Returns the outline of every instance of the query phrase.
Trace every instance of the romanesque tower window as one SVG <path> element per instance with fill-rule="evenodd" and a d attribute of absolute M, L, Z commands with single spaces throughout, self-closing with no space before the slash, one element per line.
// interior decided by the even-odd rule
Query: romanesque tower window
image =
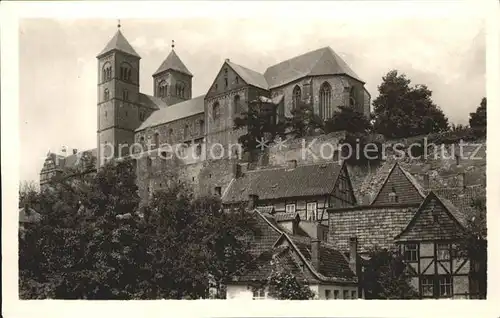
<path fill-rule="evenodd" d="M 212 116 L 214 121 L 215 121 L 219 120 L 220 116 L 220 106 L 218 102 L 215 102 L 213 106 L 212 107 Z"/>
<path fill-rule="evenodd" d="M 237 94 L 234 98 L 234 111 L 235 113 L 239 113 L 241 111 L 240 106 L 241 108 L 240 103 L 240 96 L 238 95 Z"/>
<path fill-rule="evenodd" d="M 104 64 L 102 71 L 102 80 L 103 82 L 111 80 L 112 76 L 112 68 L 110 63 L 108 62 Z"/>
<path fill-rule="evenodd" d="M 123 92 L 123 100 L 127 101 L 129 99 L 128 94 L 128 90 L 124 89 Z"/>
<path fill-rule="evenodd" d="M 184 83 L 180 82 L 178 83 L 176 83 L 176 95 L 179 97 L 185 97 L 184 95 L 185 91 L 185 87 Z"/>
<path fill-rule="evenodd" d="M 163 80 L 163 81 L 160 82 L 158 87 L 159 91 L 159 96 L 162 97 L 166 97 L 167 95 L 167 91 L 168 87 L 167 82 Z"/>
<path fill-rule="evenodd" d="M 125 63 L 120 66 L 120 79 L 126 81 L 130 81 L 131 79 L 131 67 L 129 64 Z"/>
<path fill-rule="evenodd" d="M 299 86 L 297 84 L 293 90 L 293 107 L 294 109 L 298 107 L 300 103 L 301 99 L 301 90 Z"/>
<path fill-rule="evenodd" d="M 107 87 L 104 91 L 104 101 L 108 101 L 110 96 L 109 90 Z"/>
<path fill-rule="evenodd" d="M 321 85 L 319 96 L 319 114 L 322 119 L 326 120 L 332 117 L 331 99 L 332 97 L 331 86 L 326 82 Z"/>

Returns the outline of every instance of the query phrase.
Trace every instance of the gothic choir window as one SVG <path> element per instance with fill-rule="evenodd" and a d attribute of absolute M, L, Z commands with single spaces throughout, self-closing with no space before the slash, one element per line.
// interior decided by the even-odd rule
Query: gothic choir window
<path fill-rule="evenodd" d="M 356 103 L 357 103 L 356 99 L 355 88 L 353 85 L 350 89 L 349 96 L 349 106 L 353 108 L 356 107 Z"/>
<path fill-rule="evenodd" d="M 212 116 L 214 121 L 215 121 L 219 120 L 220 116 L 220 106 L 218 102 L 215 102 L 212 107 Z"/>
<path fill-rule="evenodd" d="M 183 133 L 184 139 L 188 138 L 189 131 L 189 127 L 190 126 L 186 125 L 184 127 Z"/>
<path fill-rule="evenodd" d="M 235 113 L 239 113 L 241 111 L 240 108 L 240 96 L 238 95 L 237 94 L 234 98 L 234 111 Z"/>
<path fill-rule="evenodd" d="M 199 131 L 200 135 L 203 135 L 204 134 L 205 126 L 204 120 L 200 120 L 199 123 Z"/>
<path fill-rule="evenodd" d="M 293 107 L 294 109 L 298 107 L 300 103 L 301 99 L 301 90 L 299 86 L 297 84 L 293 90 Z"/>
<path fill-rule="evenodd" d="M 319 113 L 321 118 L 325 120 L 326 120 L 332 117 L 332 109 L 331 105 L 332 93 L 331 87 L 329 83 L 326 82 L 321 85 L 319 96 Z"/>
<path fill-rule="evenodd" d="M 110 96 L 109 90 L 107 87 L 104 91 L 104 101 L 108 101 Z"/>
<path fill-rule="evenodd" d="M 167 82 L 163 80 L 163 81 L 160 82 L 158 86 L 159 94 L 160 97 L 166 97 L 167 95 L 167 91 L 168 87 Z"/>

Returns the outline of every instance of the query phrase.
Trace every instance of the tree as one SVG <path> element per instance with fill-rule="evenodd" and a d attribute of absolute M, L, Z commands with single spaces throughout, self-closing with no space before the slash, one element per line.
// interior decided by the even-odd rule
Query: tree
<path fill-rule="evenodd" d="M 238 140 L 242 147 L 243 151 L 250 155 L 250 162 L 254 159 L 255 155 L 258 151 L 262 141 L 268 145 L 272 143 L 277 136 L 284 137 L 285 128 L 284 123 L 280 122 L 277 123 L 275 117 L 276 113 L 274 105 L 263 103 L 259 103 L 255 102 L 248 105 L 247 111 L 242 113 L 239 117 L 235 118 L 234 123 L 234 129 L 245 129 L 246 133 L 240 136 Z"/>
<path fill-rule="evenodd" d="M 471 264 L 471 276 L 473 280 L 477 285 L 476 288 L 480 298 L 485 300 L 487 289 L 487 236 L 486 213 L 486 196 L 482 196 L 474 199 L 471 205 L 472 209 L 466 209 L 465 218 L 466 226 L 465 230 L 460 237 L 456 249 L 459 256 L 469 259 Z"/>
<path fill-rule="evenodd" d="M 282 300 L 306 300 L 313 299 L 315 296 L 314 292 L 310 289 L 308 285 L 300 281 L 296 275 L 292 274 L 291 271 L 286 269 L 284 265 L 280 262 L 278 257 L 274 257 L 272 261 L 273 269 L 268 278 L 266 285 L 269 290 L 269 294 L 270 298 Z"/>
<path fill-rule="evenodd" d="M 387 75 L 382 78 L 383 82 L 378 86 L 379 96 L 373 101 L 374 111 L 373 115 L 374 121 L 374 131 L 381 134 L 389 138 L 399 138 L 448 131 L 448 120 L 440 108 L 434 104 L 431 98 L 433 93 L 428 89 L 426 85 L 420 85 L 410 86 L 411 81 L 403 74 L 399 75 L 397 70 L 391 70 Z"/>
<path fill-rule="evenodd" d="M 312 105 L 305 103 L 301 102 L 295 108 L 291 110 L 291 117 L 286 118 L 285 124 L 287 133 L 293 137 L 291 138 L 302 138 L 307 136 L 311 136 L 323 132 L 323 120 L 316 114 L 314 112 Z"/>
<path fill-rule="evenodd" d="M 369 252 L 369 259 L 365 265 L 363 275 L 362 286 L 365 292 L 366 299 L 409 299 L 418 298 L 418 294 L 411 286 L 405 271 L 406 267 L 402 255 L 393 251 L 386 249 L 376 248 Z"/>
<path fill-rule="evenodd" d="M 338 131 L 346 131 L 350 133 L 361 133 L 366 134 L 371 128 L 371 124 L 368 118 L 361 113 L 357 111 L 350 107 L 343 106 L 339 106 L 337 110 L 334 113 L 332 117 L 325 122 L 324 129 L 325 133 L 328 133 Z"/>
<path fill-rule="evenodd" d="M 26 234 L 19 244 L 20 294 L 22 298 L 95 299 L 181 299 L 206 297 L 209 285 L 209 276 L 213 277 L 219 287 L 223 285 L 231 274 L 249 260 L 246 237 L 253 224 L 248 213 L 225 213 L 219 200 L 211 197 L 194 199 L 190 191 L 181 184 L 154 194 L 152 202 L 139 213 L 139 203 L 133 163 L 129 161 L 110 162 L 86 183 L 75 181 L 68 184 L 56 184 L 50 189 L 43 205 L 47 210 L 46 219 Z M 57 220 L 65 214 L 69 214 L 64 222 Z M 75 202 L 80 202 L 84 209 L 78 207 Z"/>
<path fill-rule="evenodd" d="M 487 119 L 487 100 L 484 96 L 482 100 L 475 112 L 469 114 L 469 124 L 471 128 L 472 128 L 481 135 L 484 136 L 486 135 Z"/>

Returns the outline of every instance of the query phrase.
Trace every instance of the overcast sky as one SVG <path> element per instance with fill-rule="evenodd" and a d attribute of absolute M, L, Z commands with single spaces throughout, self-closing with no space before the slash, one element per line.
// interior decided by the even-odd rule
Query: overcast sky
<path fill-rule="evenodd" d="M 405 73 L 415 84 L 426 84 L 433 92 L 433 98 L 453 123 L 467 123 L 469 113 L 475 110 L 485 93 L 485 51 L 484 22 L 476 17 L 453 16 L 447 19 L 430 19 L 370 20 L 342 22 L 337 19 L 301 19 L 292 23 L 281 19 L 196 19 L 192 18 L 152 20 L 121 19 L 122 32 L 142 58 L 140 78 L 141 92 L 152 95 L 152 74 L 170 51 L 171 39 L 175 40 L 177 53 L 193 75 L 193 97 L 205 93 L 226 58 L 262 73 L 270 65 L 317 48 L 328 46 L 335 50 L 365 82 L 373 100 L 377 95 L 377 88 L 383 75 L 393 68 Z M 97 56 L 117 30 L 116 20 L 38 20 L 20 21 L 19 57 L 20 69 L 20 109 L 19 116 L 21 151 L 20 180 L 37 180 L 44 158 L 49 149 L 58 152 L 62 145 L 81 150 L 96 147 L 97 113 L 96 99 L 97 87 Z"/>

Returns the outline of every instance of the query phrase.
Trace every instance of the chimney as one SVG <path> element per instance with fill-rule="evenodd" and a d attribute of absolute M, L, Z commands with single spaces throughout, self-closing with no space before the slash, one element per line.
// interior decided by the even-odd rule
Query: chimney
<path fill-rule="evenodd" d="M 225 62 L 230 62 L 230 60 L 231 59 L 227 58 L 226 57 Z"/>
<path fill-rule="evenodd" d="M 289 169 L 293 169 L 297 167 L 297 160 L 293 159 L 295 160 L 288 160 L 287 163 L 287 168 Z"/>
<path fill-rule="evenodd" d="M 257 206 L 258 199 L 258 195 L 252 194 L 250 194 L 249 197 L 248 205 L 248 209 L 251 210 L 255 209 Z"/>
<path fill-rule="evenodd" d="M 73 149 L 73 155 L 76 155 L 78 151 L 77 149 Z"/>
<path fill-rule="evenodd" d="M 241 175 L 242 169 L 240 164 L 236 163 L 234 164 L 233 165 L 233 178 L 237 178 L 241 177 Z"/>
<path fill-rule="evenodd" d="M 461 188 L 465 188 L 465 173 L 463 172 L 459 174 L 457 178 L 457 184 L 458 182 L 457 186 Z"/>
<path fill-rule="evenodd" d="M 316 238 L 313 238 L 311 241 L 311 258 L 312 266 L 317 270 L 319 269 L 320 249 L 320 240 Z"/>
<path fill-rule="evenodd" d="M 358 248 L 358 242 L 357 237 L 350 237 L 349 242 L 349 251 L 350 249 L 349 256 L 349 265 L 356 275 L 358 275 L 358 267 L 357 260 L 358 252 L 357 254 Z"/>
<path fill-rule="evenodd" d="M 425 173 L 427 174 L 424 174 L 423 179 L 423 183 L 424 189 L 429 189 L 430 187 L 430 178 L 429 173 Z"/>

